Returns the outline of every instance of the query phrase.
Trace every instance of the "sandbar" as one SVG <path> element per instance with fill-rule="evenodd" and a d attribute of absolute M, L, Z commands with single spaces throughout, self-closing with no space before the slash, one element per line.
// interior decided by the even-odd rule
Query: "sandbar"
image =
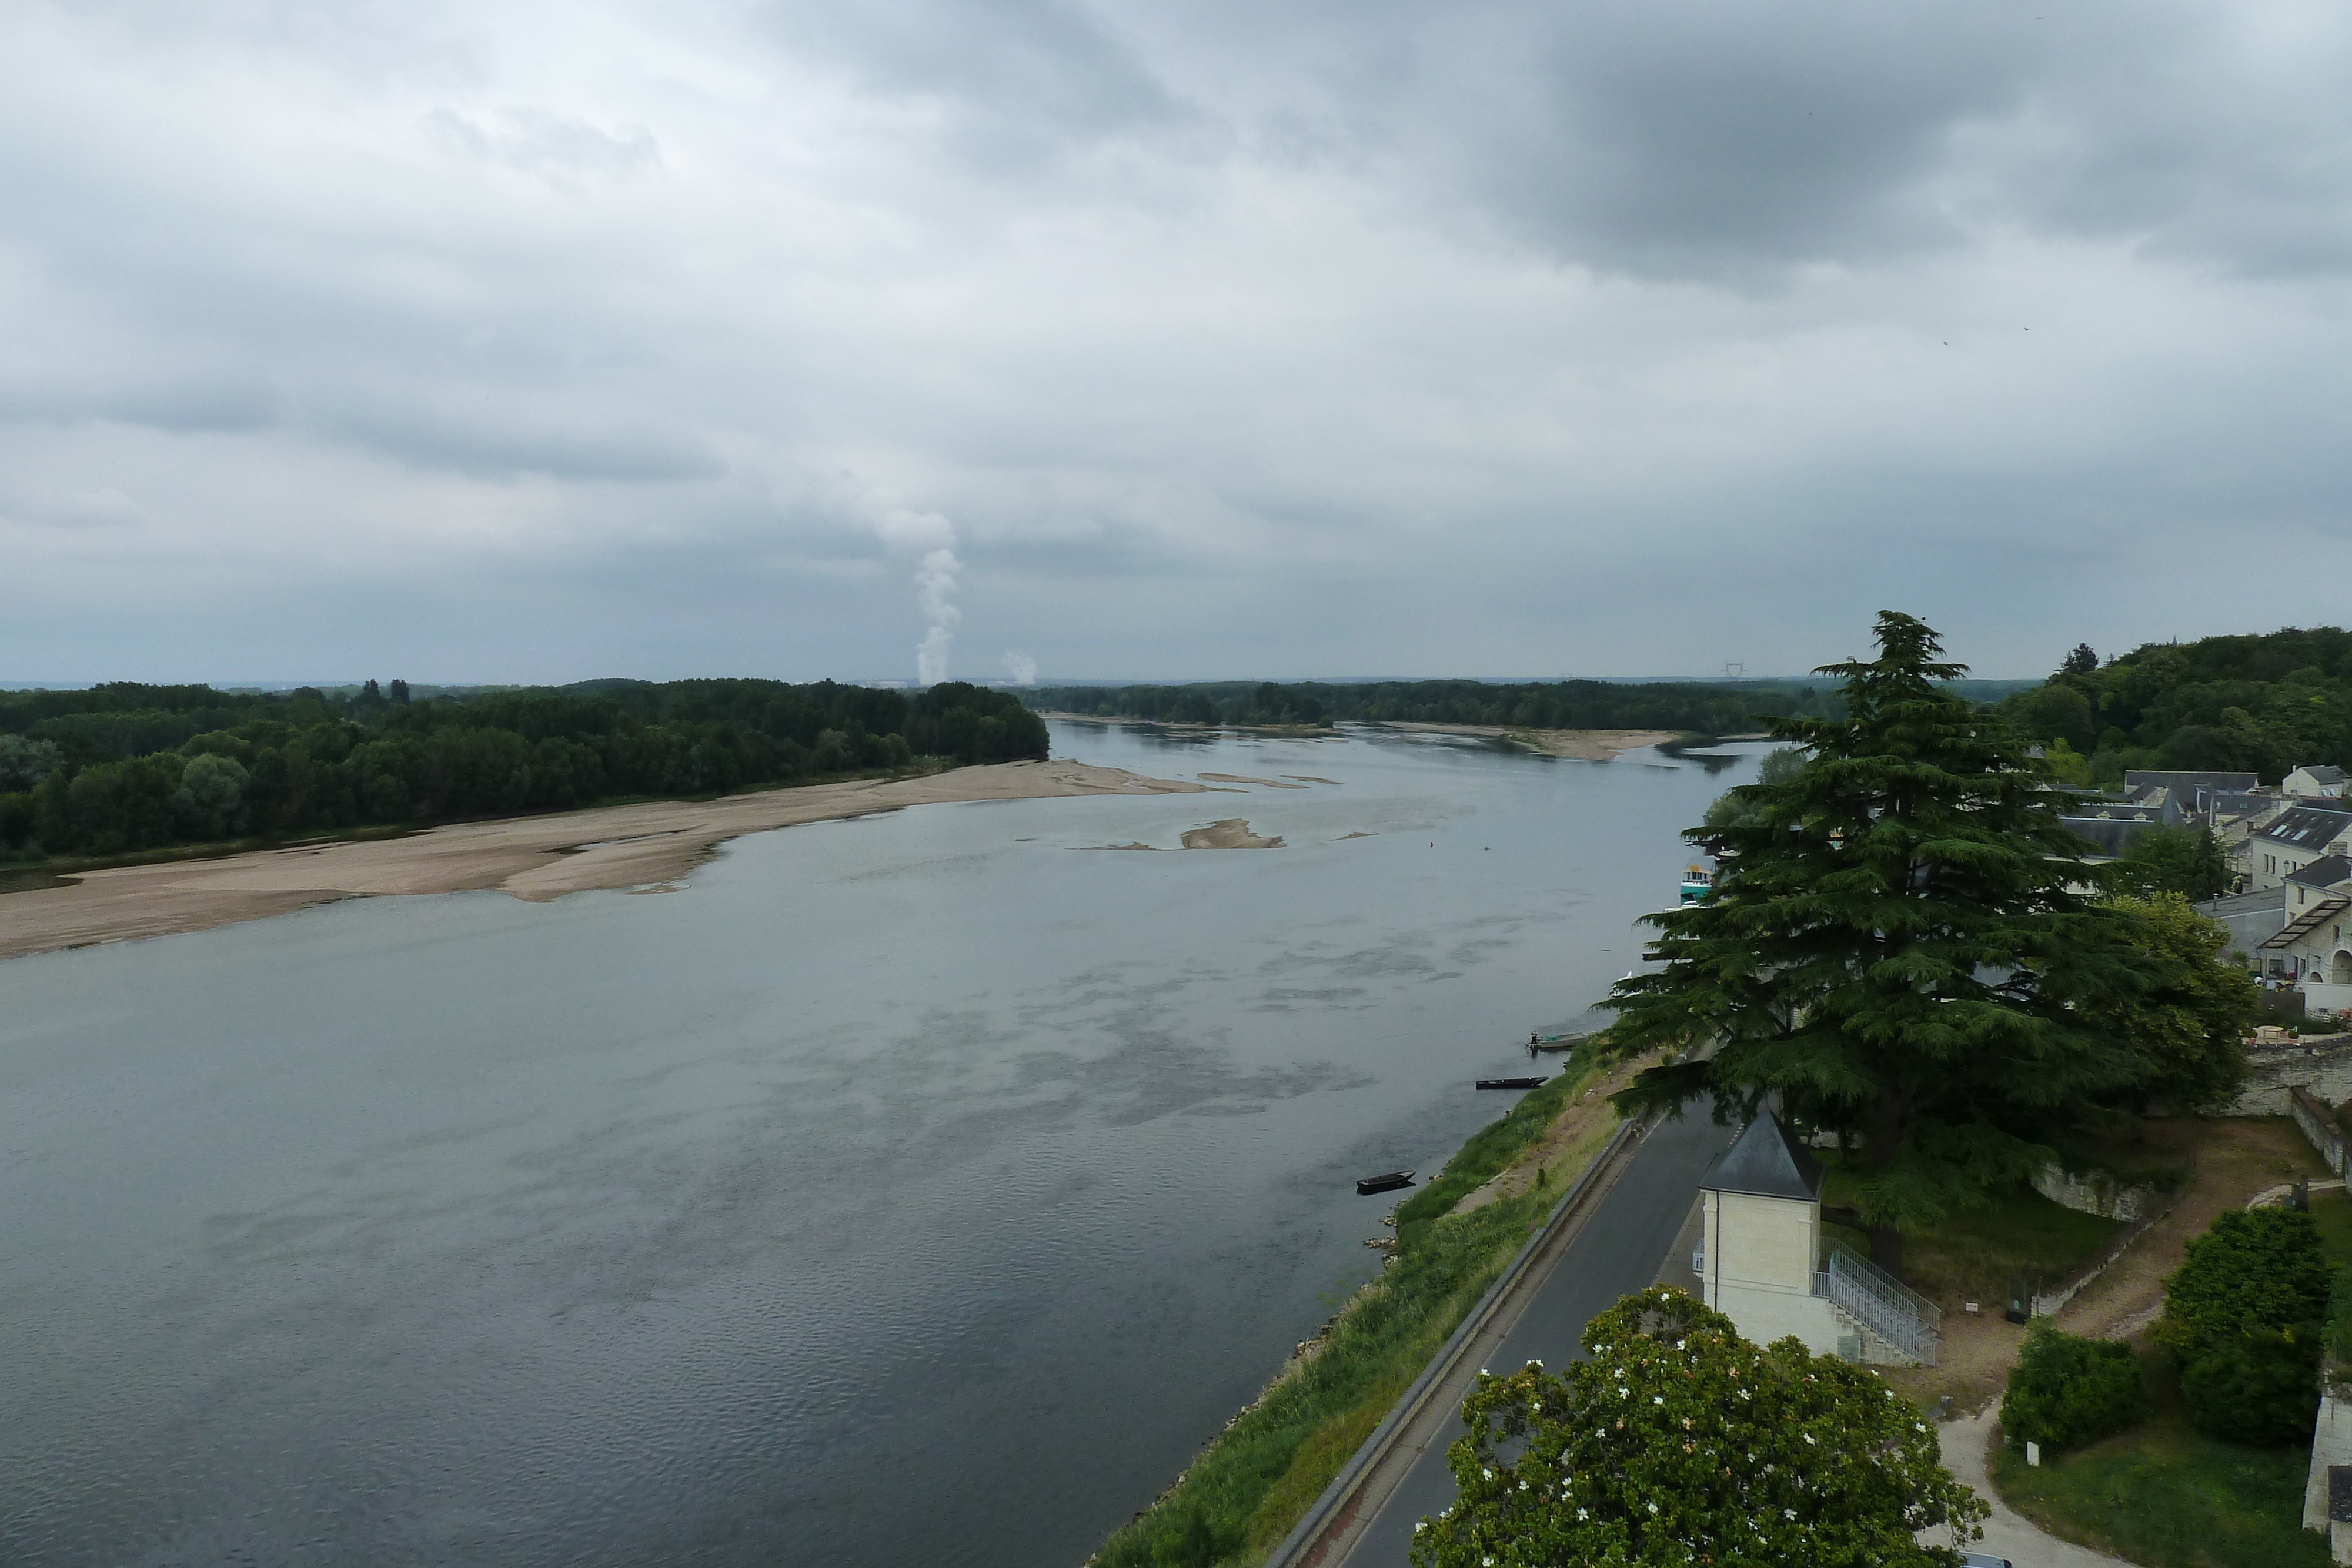
<path fill-rule="evenodd" d="M 1189 830 L 1181 834 L 1184 849 L 1265 849 L 1285 847 L 1285 841 L 1281 836 L 1263 837 L 1253 834 L 1245 819 L 1220 820 L 1204 827 Z"/>
<path fill-rule="evenodd" d="M 1504 740 L 1550 756 L 1579 760 L 1611 761 L 1622 752 L 1665 744 L 1680 737 L 1680 732 L 1650 730 L 1600 729 L 1546 729 L 1429 722 L 1388 721 L 1383 727 L 1408 732 L 1453 734 Z"/>
<path fill-rule="evenodd" d="M 1297 789 L 1307 788 L 1304 784 L 1255 777 L 1216 772 L 1202 772 L 1196 777 L 1207 781 L 1229 784 L 1252 784 L 1287 789 Z"/>
<path fill-rule="evenodd" d="M 348 898 L 496 889 L 531 902 L 593 889 L 642 888 L 671 882 L 708 858 L 719 843 L 743 834 L 930 803 L 1087 796 L 1202 792 L 1201 783 L 1148 778 L 1121 769 L 1058 759 L 967 767 L 918 778 L 859 780 L 746 792 L 703 801 L 656 801 L 444 826 L 391 839 L 328 841 L 205 859 L 112 868 L 71 875 L 62 883 L 0 894 L 0 958 L 100 943 L 205 929 Z"/>

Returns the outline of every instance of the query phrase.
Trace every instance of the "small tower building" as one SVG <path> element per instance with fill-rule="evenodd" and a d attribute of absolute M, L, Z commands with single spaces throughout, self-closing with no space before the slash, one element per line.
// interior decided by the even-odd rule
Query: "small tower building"
<path fill-rule="evenodd" d="M 1745 1338 L 1762 1344 L 1793 1334 L 1816 1354 L 1837 1353 L 1842 1331 L 1819 1268 L 1822 1255 L 1821 1202 L 1822 1167 L 1771 1113 L 1753 1120 L 1702 1178 L 1703 1239 L 1699 1270 L 1706 1303 L 1730 1317 Z"/>

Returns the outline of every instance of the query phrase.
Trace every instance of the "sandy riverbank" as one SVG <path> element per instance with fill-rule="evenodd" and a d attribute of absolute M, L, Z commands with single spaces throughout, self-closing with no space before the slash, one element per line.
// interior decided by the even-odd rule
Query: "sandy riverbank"
<path fill-rule="evenodd" d="M 1202 791 L 1202 784 L 1145 778 L 1121 769 L 1055 760 L 968 767 L 922 778 L 855 781 L 751 792 L 704 801 L 659 801 L 447 826 L 394 839 L 331 842 L 202 860 L 114 868 L 79 874 L 65 885 L 0 894 L 0 958 L 102 942 L 204 929 L 346 898 L 493 889 L 538 902 L 583 890 L 657 886 L 683 874 L 731 837 L 787 826 L 940 802 Z"/>
<path fill-rule="evenodd" d="M 1608 761 L 1625 751 L 1661 745 L 1679 738 L 1679 732 L 1612 729 L 1540 729 L 1429 722 L 1389 721 L 1382 727 L 1405 732 L 1450 734 L 1508 740 L 1546 755 L 1571 759 Z"/>

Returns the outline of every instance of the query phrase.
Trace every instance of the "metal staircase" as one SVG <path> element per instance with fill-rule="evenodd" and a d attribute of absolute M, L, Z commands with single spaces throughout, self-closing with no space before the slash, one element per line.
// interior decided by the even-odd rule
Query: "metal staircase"
<path fill-rule="evenodd" d="M 1863 1341 L 1861 1360 L 1885 1363 L 1906 1362 L 1932 1366 L 1936 1363 L 1940 1333 L 1940 1308 L 1849 1248 L 1832 1242 L 1827 1270 L 1814 1274 L 1814 1294 L 1827 1298 L 1843 1323 L 1852 1326 Z"/>

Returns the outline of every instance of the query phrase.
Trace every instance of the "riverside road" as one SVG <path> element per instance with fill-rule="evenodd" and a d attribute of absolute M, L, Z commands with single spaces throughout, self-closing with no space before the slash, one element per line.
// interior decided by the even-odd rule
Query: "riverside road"
<path fill-rule="evenodd" d="M 1696 1202 L 1699 1179 L 1735 1134 L 1713 1124 L 1701 1105 L 1681 1119 L 1661 1122 L 1638 1145 L 1623 1175 L 1602 1195 L 1549 1270 L 1528 1280 L 1501 1345 L 1485 1362 L 1491 1370 L 1516 1369 L 1532 1358 L 1556 1367 L 1582 1355 L 1580 1336 L 1590 1319 L 1625 1295 L 1655 1282 Z M 1456 1488 L 1445 1462 L 1445 1448 L 1463 1430 L 1458 1412 L 1466 1385 L 1437 1404 L 1435 1418 L 1401 1438 L 1399 1460 L 1410 1459 L 1402 1478 L 1361 1526 L 1328 1534 L 1322 1556 L 1310 1550 L 1304 1558 L 1324 1568 L 1406 1568 L 1414 1523 L 1453 1502 Z"/>

